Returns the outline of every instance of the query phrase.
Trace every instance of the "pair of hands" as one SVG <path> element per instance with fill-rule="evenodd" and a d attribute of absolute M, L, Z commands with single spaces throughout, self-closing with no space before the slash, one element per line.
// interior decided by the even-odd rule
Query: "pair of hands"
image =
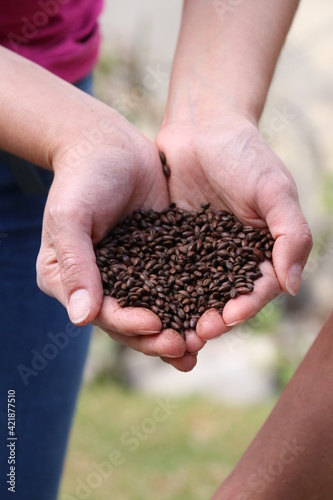
<path fill-rule="evenodd" d="M 195 366 L 197 354 L 207 341 L 227 332 L 233 325 L 238 324 L 257 314 L 263 306 L 283 290 L 295 294 L 299 288 L 302 271 L 311 248 L 311 234 L 300 208 L 295 184 L 288 170 L 265 143 L 253 122 L 232 112 L 223 116 L 196 121 L 189 119 L 175 120 L 167 113 L 155 144 L 144 136 L 116 112 L 110 109 L 101 119 L 101 130 L 86 128 L 84 132 L 61 143 L 51 153 L 51 160 L 55 175 L 45 208 L 41 248 L 37 263 L 37 282 L 43 291 L 57 298 L 67 309 L 71 320 L 80 326 L 92 322 L 108 333 L 113 339 L 148 355 L 157 356 L 181 371 L 189 371 Z M 199 320 L 195 331 L 188 331 L 185 340 L 176 332 L 170 329 L 161 332 L 161 321 L 153 312 L 139 308 L 120 308 L 114 299 L 104 296 L 93 248 L 115 224 L 134 210 L 140 208 L 165 209 L 171 201 L 185 209 L 197 209 L 203 201 L 210 201 L 213 209 L 228 209 L 244 222 L 259 227 L 268 226 L 276 242 L 273 253 L 273 266 L 266 261 L 261 265 L 263 276 L 256 282 L 254 292 L 229 300 L 221 316 L 215 309 L 208 310 Z M 167 180 L 162 171 L 159 151 L 164 151 L 172 176 Z M 95 134 L 99 141 L 84 152 L 83 144 Z"/>

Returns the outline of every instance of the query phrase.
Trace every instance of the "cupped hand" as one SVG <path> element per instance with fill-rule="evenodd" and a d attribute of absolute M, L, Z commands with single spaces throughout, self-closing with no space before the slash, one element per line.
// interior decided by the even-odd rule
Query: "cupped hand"
<path fill-rule="evenodd" d="M 150 311 L 139 308 L 120 308 L 114 298 L 104 297 L 100 273 L 97 267 L 94 248 L 114 225 L 135 209 L 143 208 L 164 209 L 169 203 L 167 184 L 163 174 L 157 148 L 154 144 L 142 135 L 119 114 L 104 105 L 98 104 L 98 118 L 78 133 L 59 143 L 50 154 L 55 175 L 45 207 L 41 246 L 37 262 L 37 278 L 40 288 L 48 294 L 55 297 L 67 308 L 70 319 L 75 324 L 82 325 L 92 322 L 100 327 L 116 340 L 149 355 L 160 356 L 180 370 L 188 371 L 196 364 L 196 354 L 190 354 L 200 349 L 205 343 L 196 336 L 189 335 L 186 343 L 180 335 L 172 330 L 161 331 L 162 326 L 159 318 Z"/>
<path fill-rule="evenodd" d="M 264 141 L 255 124 L 248 119 L 232 113 L 217 117 L 173 120 L 172 114 L 167 114 L 156 140 L 159 150 L 164 152 L 170 169 L 169 186 L 170 199 L 179 206 L 188 209 L 198 209 L 203 201 L 210 201 L 212 209 L 224 209 L 234 213 L 242 222 L 258 228 L 268 226 L 275 240 L 273 252 L 273 266 L 267 261 L 261 264 L 263 276 L 255 282 L 254 291 L 231 300 L 225 306 L 222 316 L 214 309 L 208 310 L 199 320 L 196 329 L 197 335 L 206 340 L 216 337 L 257 314 L 265 304 L 274 298 L 282 291 L 295 295 L 299 289 L 302 272 L 312 246 L 311 232 L 299 205 L 297 190 L 293 178 L 283 163 Z"/>

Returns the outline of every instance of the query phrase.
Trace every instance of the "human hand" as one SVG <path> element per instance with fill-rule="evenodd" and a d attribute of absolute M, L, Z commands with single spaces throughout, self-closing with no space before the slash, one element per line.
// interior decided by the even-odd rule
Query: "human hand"
<path fill-rule="evenodd" d="M 200 349 L 205 343 L 195 335 L 191 334 L 185 340 L 174 330 L 161 331 L 161 320 L 150 311 L 140 308 L 120 308 L 115 299 L 104 297 L 100 273 L 97 266 L 93 247 L 99 242 L 114 225 L 135 209 L 146 208 L 162 209 L 169 205 L 168 191 L 156 146 L 143 136 L 118 113 L 98 103 L 99 118 L 78 134 L 63 141 L 51 151 L 51 161 L 55 174 L 46 205 L 43 224 L 42 242 L 37 264 L 38 284 L 43 291 L 57 298 L 67 309 L 73 323 L 80 325 L 92 322 L 107 332 L 113 339 L 148 355 L 159 356 L 180 370 L 188 371 L 196 364 L 196 355 L 191 353 Z M 95 143 L 89 147 L 86 137 L 94 139 Z"/>
<path fill-rule="evenodd" d="M 282 290 L 295 296 L 299 288 L 302 271 L 311 249 L 312 241 L 310 230 L 299 205 L 296 186 L 291 175 L 283 163 L 265 143 L 254 122 L 235 113 L 217 114 L 207 106 L 209 116 L 192 114 L 175 120 L 173 111 L 168 110 L 161 129 L 156 140 L 159 150 L 165 153 L 171 172 L 169 183 L 170 200 L 184 208 L 197 209 L 202 201 L 210 201 L 213 209 L 225 209 L 233 213 L 243 222 L 260 228 L 268 226 L 275 240 L 273 255 L 273 267 L 267 260 L 260 265 L 264 277 L 256 281 L 254 291 L 231 300 L 225 306 L 222 316 L 214 309 L 208 310 L 199 320 L 196 329 L 197 335 L 206 340 L 216 337 L 257 314 L 265 304 L 278 295 Z"/>

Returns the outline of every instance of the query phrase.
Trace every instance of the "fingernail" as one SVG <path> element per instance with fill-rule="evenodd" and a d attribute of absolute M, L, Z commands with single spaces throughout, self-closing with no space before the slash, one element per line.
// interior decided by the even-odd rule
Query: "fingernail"
<path fill-rule="evenodd" d="M 71 321 L 75 324 L 83 322 L 87 318 L 89 314 L 91 305 L 90 298 L 88 291 L 84 289 L 79 289 L 72 294 L 69 301 L 68 312 Z"/>
<path fill-rule="evenodd" d="M 166 354 L 162 354 L 159 356 L 167 358 L 174 359 L 181 357 L 182 356 L 177 356 Z"/>
<path fill-rule="evenodd" d="M 158 330 L 139 330 L 138 333 L 141 334 L 146 335 L 144 334 L 149 335 L 157 334 L 161 333 L 162 330 L 160 329 Z"/>
<path fill-rule="evenodd" d="M 246 320 L 239 320 L 237 321 L 236 321 L 232 323 L 226 323 L 224 324 L 228 327 L 233 327 L 241 324 Z"/>
<path fill-rule="evenodd" d="M 300 287 L 302 274 L 302 265 L 299 263 L 295 263 L 290 268 L 287 276 L 286 285 L 287 290 L 290 295 L 295 296 L 298 292 Z"/>

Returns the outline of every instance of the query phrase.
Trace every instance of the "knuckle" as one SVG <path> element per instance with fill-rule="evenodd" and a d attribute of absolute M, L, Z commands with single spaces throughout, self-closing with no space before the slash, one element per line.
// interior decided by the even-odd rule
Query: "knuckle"
<path fill-rule="evenodd" d="M 295 201 L 298 200 L 298 194 L 296 185 L 294 180 L 291 176 L 287 175 L 281 175 L 280 178 L 270 185 L 272 193 L 276 198 L 276 193 L 281 193 L 285 202 Z"/>
<path fill-rule="evenodd" d="M 47 285 L 46 284 L 43 274 L 37 268 L 37 272 L 36 279 L 37 285 L 40 290 L 47 294 L 49 294 L 48 292 L 49 290 Z"/>
<path fill-rule="evenodd" d="M 41 250 L 38 255 L 36 263 L 36 282 L 39 289 L 46 294 L 50 296 L 54 296 L 54 292 L 52 288 L 52 279 L 50 276 L 49 268 Z"/>
<path fill-rule="evenodd" d="M 79 283 L 81 274 L 83 270 L 74 250 L 73 248 L 65 247 L 62 251 L 61 258 L 59 264 L 59 269 L 62 282 L 66 285 L 70 285 L 74 286 Z"/>
<path fill-rule="evenodd" d="M 40 256 L 38 256 L 36 264 L 36 277 L 37 285 L 41 290 L 45 292 L 46 291 L 45 288 L 46 288 L 44 278 L 44 267 L 42 262 L 40 258 Z"/>
<path fill-rule="evenodd" d="M 85 223 L 88 217 L 87 210 L 85 206 L 76 202 L 75 200 L 64 202 L 62 200 L 51 203 L 47 208 L 47 218 L 48 220 L 54 228 L 60 228 L 69 223 L 72 224 L 75 220 L 75 224 L 81 225 Z"/>
<path fill-rule="evenodd" d="M 311 231 L 309 225 L 306 223 L 304 223 L 301 228 L 300 230 L 299 237 L 302 243 L 303 248 L 307 251 L 307 254 L 309 254 L 313 246 L 313 239 Z"/>
<path fill-rule="evenodd" d="M 64 207 L 65 206 L 60 203 L 53 203 L 49 205 L 48 204 L 47 214 L 48 218 L 54 225 L 58 225 L 64 218 L 66 214 L 64 212 Z"/>

